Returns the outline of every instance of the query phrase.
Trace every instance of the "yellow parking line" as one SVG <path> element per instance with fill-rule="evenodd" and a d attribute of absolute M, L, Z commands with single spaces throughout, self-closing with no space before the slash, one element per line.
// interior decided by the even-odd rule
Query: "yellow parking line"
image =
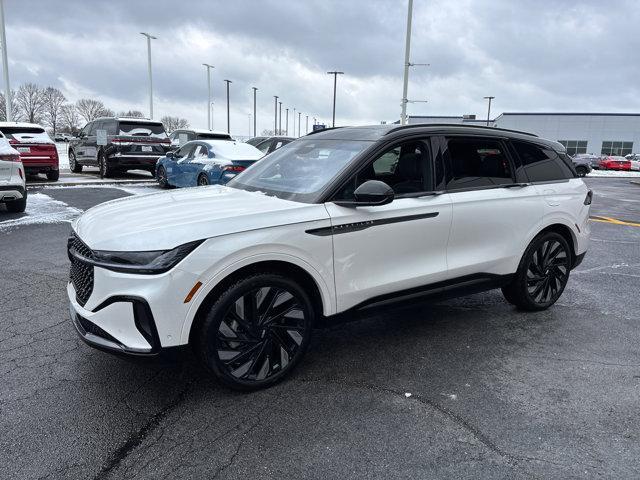
<path fill-rule="evenodd" d="M 598 222 L 620 225 L 638 227 L 640 227 L 640 222 L 635 222 L 619 220 L 614 218 L 601 216 L 590 216 L 590 220 Z"/>

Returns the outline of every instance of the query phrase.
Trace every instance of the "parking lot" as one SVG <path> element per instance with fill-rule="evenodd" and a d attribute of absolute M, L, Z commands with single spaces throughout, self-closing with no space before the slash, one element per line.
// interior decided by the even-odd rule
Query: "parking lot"
<path fill-rule="evenodd" d="M 592 244 L 583 264 L 573 272 L 565 293 L 554 307 L 541 313 L 522 313 L 508 305 L 498 290 L 435 304 L 418 303 L 352 318 L 317 330 L 308 356 L 289 380 L 265 391 L 242 395 L 221 387 L 189 356 L 172 361 L 136 363 L 99 352 L 82 344 L 68 319 L 66 241 L 70 220 L 92 206 L 111 199 L 156 191 L 155 185 L 105 185 L 98 187 L 37 187 L 30 191 L 28 215 L 0 213 L 3 260 L 1 268 L 0 337 L 0 461 L 3 478 L 302 478 L 324 472 L 325 478 L 630 478 L 640 476 L 640 424 L 638 402 L 640 391 L 639 317 L 640 265 L 640 187 L 623 178 L 590 178 L 585 181 L 594 190 Z"/>

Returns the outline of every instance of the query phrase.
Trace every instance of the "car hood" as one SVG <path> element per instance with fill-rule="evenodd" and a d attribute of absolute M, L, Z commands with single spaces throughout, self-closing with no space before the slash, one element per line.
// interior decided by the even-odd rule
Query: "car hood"
<path fill-rule="evenodd" d="M 284 200 L 257 192 L 251 192 L 218 185 L 207 187 L 198 187 L 120 199 L 107 202 L 90 209 L 71 225 L 82 241 L 94 250 L 127 251 L 166 250 L 188 242 L 245 231 L 296 223 L 310 222 L 328 218 L 328 214 L 323 205 L 302 203 Z"/>

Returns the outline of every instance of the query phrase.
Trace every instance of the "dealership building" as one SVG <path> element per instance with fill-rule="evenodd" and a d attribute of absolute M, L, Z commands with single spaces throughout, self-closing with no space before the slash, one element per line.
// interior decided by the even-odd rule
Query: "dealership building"
<path fill-rule="evenodd" d="M 564 145 L 571 156 L 577 153 L 592 153 L 598 155 L 625 155 L 631 153 L 640 153 L 640 114 L 633 113 L 516 113 L 506 112 L 489 121 L 490 126 L 521 131 L 530 132 L 547 139 L 558 141 Z M 487 125 L 487 120 L 477 119 L 475 115 L 464 115 L 462 116 L 409 116 L 408 120 L 409 124 L 433 123 L 450 123 L 474 125 Z"/>

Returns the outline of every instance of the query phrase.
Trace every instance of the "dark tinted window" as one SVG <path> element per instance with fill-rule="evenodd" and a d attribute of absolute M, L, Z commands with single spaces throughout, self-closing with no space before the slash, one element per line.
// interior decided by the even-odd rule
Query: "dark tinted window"
<path fill-rule="evenodd" d="M 563 180 L 574 176 L 570 169 L 560 158 L 556 152 L 549 148 L 520 141 L 513 141 L 513 144 L 519 156 L 528 177 L 531 182 L 545 182 L 559 180 Z"/>
<path fill-rule="evenodd" d="M 6 135 L 11 135 L 15 133 L 22 134 L 28 133 L 29 134 L 34 134 L 45 133 L 44 129 L 40 127 L 2 127 L 2 132 Z"/>
<path fill-rule="evenodd" d="M 444 155 L 447 171 L 447 189 L 458 189 L 487 187 L 513 183 L 511 168 L 502 143 L 498 140 L 474 138 L 454 137 L 446 138 L 447 148 Z"/>
<path fill-rule="evenodd" d="M 117 133 L 117 122 L 114 120 L 106 120 L 108 121 L 104 121 L 100 128 L 105 129 L 107 133 L 107 135 L 116 135 Z"/>
<path fill-rule="evenodd" d="M 143 136 L 161 138 L 168 138 L 162 123 L 141 122 L 129 121 L 120 121 L 119 126 L 119 135 L 128 136 Z"/>
<path fill-rule="evenodd" d="M 88 135 L 96 135 L 96 131 L 99 127 L 100 129 L 101 122 L 95 121 L 91 123 L 89 127 Z"/>

